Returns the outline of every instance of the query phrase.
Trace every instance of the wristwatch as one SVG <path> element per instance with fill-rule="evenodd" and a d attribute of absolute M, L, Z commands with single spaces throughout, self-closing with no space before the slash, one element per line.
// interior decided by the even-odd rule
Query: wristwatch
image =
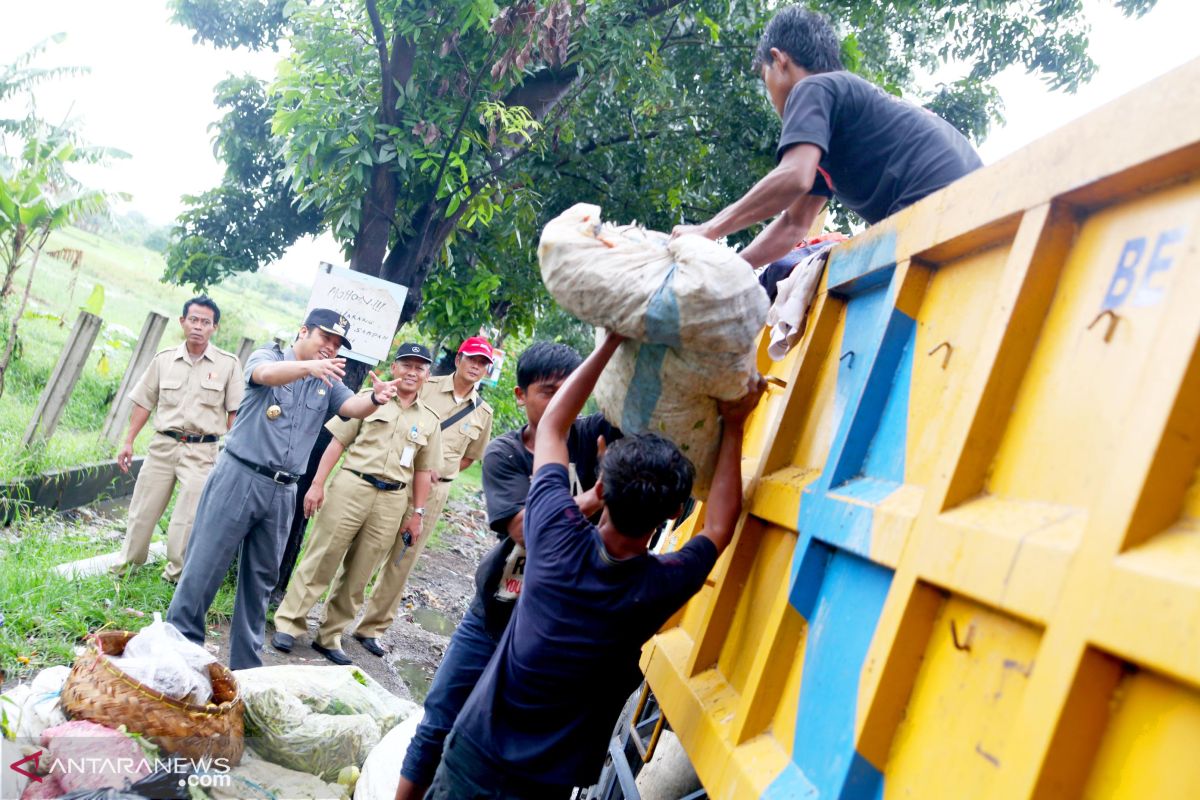
<path fill-rule="evenodd" d="M 413 513 L 420 516 L 424 517 L 426 511 L 424 507 L 413 508 Z"/>

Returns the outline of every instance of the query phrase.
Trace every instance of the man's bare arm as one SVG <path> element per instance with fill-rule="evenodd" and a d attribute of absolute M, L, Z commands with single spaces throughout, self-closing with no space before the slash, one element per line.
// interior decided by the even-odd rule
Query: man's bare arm
<path fill-rule="evenodd" d="M 675 226 L 672 237 L 693 232 L 713 240 L 740 231 L 749 226 L 776 216 L 808 194 L 812 187 L 822 152 L 820 148 L 811 144 L 798 144 L 788 149 L 777 166 L 739 199 L 725 208 L 706 223 L 692 226 L 687 225 Z"/>
<path fill-rule="evenodd" d="M 567 443 L 569 430 L 591 393 L 599 376 L 624 338 L 610 331 L 604 340 L 564 382 L 552 399 L 539 423 L 535 442 L 533 471 L 535 475 L 542 466 L 552 463 L 566 465 L 568 461 Z"/>
<path fill-rule="evenodd" d="M 723 425 L 722 436 L 717 461 L 706 507 L 705 526 L 700 534 L 711 540 L 720 554 L 730 544 L 742 507 L 742 494 L 741 455 L 746 418 L 756 406 L 767 384 L 762 376 L 756 375 L 748 394 L 740 400 L 719 404 Z"/>
<path fill-rule="evenodd" d="M 754 268 L 763 266 L 781 258 L 793 249 L 797 243 L 807 236 L 814 222 L 826 203 L 826 198 L 820 196 L 808 194 L 799 199 L 787 209 L 756 237 L 739 255 Z"/>
<path fill-rule="evenodd" d="M 371 393 L 358 394 L 346 400 L 337 411 L 338 415 L 347 418 L 364 418 L 370 415 L 381 406 L 396 396 L 398 380 L 384 381 L 373 370 L 368 374 L 374 386 Z"/>
<path fill-rule="evenodd" d="M 322 455 L 311 485 L 304 498 L 304 511 L 306 519 L 312 516 L 323 506 L 325 484 L 331 472 L 344 452 L 345 446 L 335 437 L 330 441 Z"/>
<path fill-rule="evenodd" d="M 132 454 L 134 441 L 150 417 L 150 410 L 143 407 L 133 401 L 131 410 L 129 427 L 126 439 L 119 451 L 116 459 L 118 467 L 124 472 L 128 472 L 132 462 Z"/>

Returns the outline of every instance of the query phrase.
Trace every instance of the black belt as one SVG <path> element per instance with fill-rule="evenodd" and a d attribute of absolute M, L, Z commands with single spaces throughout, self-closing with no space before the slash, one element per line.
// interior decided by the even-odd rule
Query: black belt
<path fill-rule="evenodd" d="M 182 443 L 213 443 L 219 441 L 219 435 L 213 435 L 189 434 L 170 430 L 159 430 L 158 433 Z"/>
<path fill-rule="evenodd" d="M 363 473 L 353 470 L 347 470 L 352 474 L 357 476 L 368 483 L 372 485 L 377 489 L 383 491 L 395 491 L 403 489 L 408 485 L 404 482 L 395 483 L 384 481 L 372 475 Z"/>
<path fill-rule="evenodd" d="M 452 482 L 456 479 L 452 478 L 439 478 L 439 482 L 450 483 Z"/>
<path fill-rule="evenodd" d="M 226 449 L 226 453 L 240 463 L 252 470 L 273 480 L 277 483 L 284 485 L 289 485 L 294 484 L 299 480 L 301 476 L 282 471 L 275 470 L 254 463 L 240 457 Z"/>

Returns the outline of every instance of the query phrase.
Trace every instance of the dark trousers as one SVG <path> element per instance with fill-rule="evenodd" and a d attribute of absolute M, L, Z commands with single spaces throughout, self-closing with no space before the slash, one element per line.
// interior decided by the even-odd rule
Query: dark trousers
<path fill-rule="evenodd" d="M 280 554 L 295 504 L 295 485 L 282 485 L 239 464 L 227 453 L 221 454 L 205 485 L 198 506 L 193 530 L 185 552 L 182 572 L 166 617 L 190 641 L 203 645 L 206 637 L 206 615 L 234 558 L 238 558 L 237 587 L 233 618 L 231 623 L 229 665 L 232 670 L 262 666 L 260 653 L 264 638 L 268 595 L 276 580 Z"/>
<path fill-rule="evenodd" d="M 283 549 L 279 567 L 279 574 L 273 592 L 281 595 L 285 593 L 299 557 L 309 520 L 305 516 L 303 507 L 305 495 L 311 486 L 321 458 L 333 436 L 323 426 L 311 451 L 305 472 L 297 484 L 296 504 L 286 543 Z"/>
<path fill-rule="evenodd" d="M 565 800 L 570 797 L 574 787 L 539 784 L 528 779 L 514 777 L 493 766 L 487 756 L 466 739 L 452 732 L 446 741 L 443 757 L 431 786 L 425 796 L 426 800 Z"/>
<path fill-rule="evenodd" d="M 403 762 L 402 775 L 417 785 L 429 786 L 442 756 L 443 745 L 459 714 L 497 647 L 497 642 L 486 632 L 483 620 L 468 610 L 451 639 L 424 703 L 424 715 L 411 740 Z"/>

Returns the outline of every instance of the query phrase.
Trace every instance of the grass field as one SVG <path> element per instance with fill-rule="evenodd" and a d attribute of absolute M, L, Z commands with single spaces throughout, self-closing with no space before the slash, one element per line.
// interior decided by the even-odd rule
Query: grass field
<path fill-rule="evenodd" d="M 69 248 L 85 253 L 72 290 L 72 268 L 64 261 L 43 254 L 36 271 L 28 310 L 33 316 L 20 322 L 18 355 L 5 377 L 5 391 L 0 400 L 0 480 L 110 458 L 116 449 L 97 436 L 127 365 L 132 344 L 150 310 L 166 315 L 169 321 L 159 348 L 173 346 L 182 340 L 177 322 L 183 302 L 195 294 L 187 288 L 164 284 L 160 280 L 164 267 L 162 255 L 71 228 L 51 237 L 46 252 Z M 262 343 L 279 336 L 289 339 L 301 321 L 306 292 L 261 275 L 242 275 L 212 289 L 210 293 L 222 309 L 222 322 L 213 342 L 225 349 L 235 352 L 243 335 Z M 20 441 L 80 308 L 98 284 L 105 292 L 101 315 L 105 325 L 56 432 L 48 442 L 26 449 Z M 136 444 L 136 452 L 143 452 L 152 427 L 148 425 Z M 23 268 L 17 275 L 18 289 L 23 290 L 26 272 Z"/>
<path fill-rule="evenodd" d="M 45 666 L 72 663 L 75 649 L 89 632 L 103 629 L 138 630 L 151 622 L 154 610 L 165 614 L 175 587 L 160 579 L 161 562 L 151 562 L 121 578 L 105 574 L 69 579 L 54 571 L 54 566 L 116 550 L 124 531 L 123 522 L 99 520 L 86 523 L 65 516 L 41 515 L 24 519 L 0 537 L 0 596 L 3 600 L 3 622 L 0 626 L 0 681 L 29 676 Z M 208 615 L 209 625 L 219 624 L 232 616 L 234 586 L 228 578 L 220 589 Z"/>

